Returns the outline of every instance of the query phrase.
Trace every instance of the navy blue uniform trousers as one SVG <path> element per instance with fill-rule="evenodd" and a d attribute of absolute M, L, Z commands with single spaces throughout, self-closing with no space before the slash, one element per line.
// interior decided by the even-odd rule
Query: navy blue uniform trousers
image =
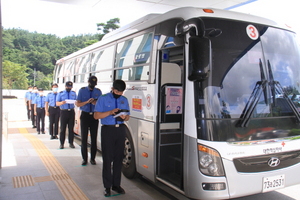
<path fill-rule="evenodd" d="M 113 186 L 120 186 L 121 181 L 121 177 L 122 163 L 124 157 L 125 137 L 125 125 L 120 125 L 119 127 L 109 126 L 103 125 L 101 128 L 101 142 L 103 162 L 103 171 L 102 175 L 103 179 L 103 183 L 105 188 L 109 188 Z"/>
<path fill-rule="evenodd" d="M 69 130 L 68 139 L 70 144 L 73 144 L 74 138 L 74 134 L 73 130 L 75 121 L 75 114 L 74 109 L 70 109 L 69 111 L 67 110 L 61 110 L 60 113 L 60 119 L 61 117 L 60 123 L 61 121 L 60 128 L 61 126 L 60 133 L 60 141 L 61 145 L 64 145 L 66 133 L 66 131 L 67 125 Z"/>
<path fill-rule="evenodd" d="M 91 160 L 94 160 L 97 152 L 97 139 L 99 120 L 94 119 L 93 114 L 89 114 L 89 113 L 82 111 L 81 114 L 80 118 L 81 134 L 81 149 L 82 159 L 86 161 L 87 161 L 88 157 L 87 146 L 88 135 L 88 131 L 90 130 L 91 142 Z"/>
<path fill-rule="evenodd" d="M 55 136 L 58 135 L 59 120 L 60 116 L 60 108 L 58 106 L 56 107 L 49 106 L 48 110 L 49 114 L 49 133 L 51 136 Z"/>

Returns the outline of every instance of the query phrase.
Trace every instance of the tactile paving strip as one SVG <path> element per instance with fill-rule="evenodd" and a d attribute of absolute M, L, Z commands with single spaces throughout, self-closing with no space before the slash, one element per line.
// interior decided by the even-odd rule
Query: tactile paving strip
<path fill-rule="evenodd" d="M 34 181 L 39 182 L 41 182 L 41 180 L 47 181 L 52 179 L 57 185 L 66 200 L 88 200 L 88 198 L 82 191 L 78 186 L 67 173 L 57 160 L 47 148 L 43 143 L 43 142 L 33 135 L 28 133 L 27 129 L 25 128 L 19 128 L 20 133 L 24 135 L 31 143 L 37 152 L 42 161 L 47 169 L 51 175 L 50 177 L 33 178 L 30 176 L 25 176 L 26 178 L 26 184 L 34 184 Z M 24 182 L 22 178 L 20 182 Z M 31 181 L 27 181 L 27 179 L 29 180 Z M 18 181 L 15 182 L 18 183 Z"/>
<path fill-rule="evenodd" d="M 23 176 L 13 177 L 13 182 L 14 188 L 18 188 L 25 187 L 34 186 L 34 182 L 33 178 L 29 175 L 25 176 Z"/>

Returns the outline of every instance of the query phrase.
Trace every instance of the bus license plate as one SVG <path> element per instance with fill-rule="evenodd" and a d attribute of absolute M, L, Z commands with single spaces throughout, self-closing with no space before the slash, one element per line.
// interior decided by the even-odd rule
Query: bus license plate
<path fill-rule="evenodd" d="M 280 175 L 269 177 L 264 177 L 263 180 L 263 191 L 261 192 L 266 192 L 274 190 L 281 188 L 283 188 L 285 183 L 285 175 L 283 174 L 284 175 Z"/>

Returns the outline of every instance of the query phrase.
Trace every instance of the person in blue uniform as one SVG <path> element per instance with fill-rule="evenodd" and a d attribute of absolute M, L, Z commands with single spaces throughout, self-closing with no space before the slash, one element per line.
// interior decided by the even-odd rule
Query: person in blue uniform
<path fill-rule="evenodd" d="M 43 94 L 43 89 L 41 88 L 38 89 L 38 93 L 39 95 L 35 98 L 34 107 L 34 115 L 36 116 L 36 120 L 37 132 L 39 135 L 41 131 L 43 135 L 44 133 L 45 135 L 45 106 L 46 98 Z"/>
<path fill-rule="evenodd" d="M 38 95 L 38 91 L 37 86 L 33 86 L 33 90 L 31 94 L 29 102 L 30 106 L 31 114 L 32 128 L 36 128 L 36 117 L 34 113 L 34 103 L 35 99 Z"/>
<path fill-rule="evenodd" d="M 58 131 L 60 114 L 60 110 L 59 106 L 56 105 L 56 101 L 58 93 L 58 86 L 55 82 L 53 85 L 52 83 L 52 92 L 48 93 L 47 97 L 46 98 L 46 102 L 45 106 L 46 114 L 49 118 L 49 129 L 50 139 L 58 139 Z"/>
<path fill-rule="evenodd" d="M 80 107 L 81 113 L 80 119 L 81 137 L 81 151 L 83 162 L 82 160 L 82 165 L 86 165 L 87 164 L 88 156 L 87 146 L 88 132 L 90 129 L 91 145 L 91 149 L 90 151 L 91 155 L 90 162 L 92 165 L 96 165 L 95 156 L 96 158 L 97 148 L 97 136 L 99 120 L 93 118 L 95 103 L 96 105 L 97 100 L 102 94 L 101 90 L 95 87 L 97 84 L 97 77 L 93 76 L 90 76 L 88 81 L 88 85 L 87 87 L 83 87 L 79 90 L 76 103 L 74 104 L 78 107 Z"/>
<path fill-rule="evenodd" d="M 31 120 L 31 117 L 30 112 L 31 114 L 30 108 L 31 104 L 30 106 L 30 100 L 32 92 L 32 86 L 30 86 L 29 85 L 28 90 L 25 94 L 25 103 L 27 111 L 27 114 L 28 120 Z"/>
<path fill-rule="evenodd" d="M 75 103 L 76 97 L 77 97 L 75 92 L 73 90 L 72 92 L 73 84 L 71 81 L 67 81 L 65 85 L 65 90 L 58 93 L 58 95 L 56 101 L 56 105 L 61 107 L 60 108 L 60 137 L 59 135 L 60 143 L 60 149 L 63 149 L 66 135 L 66 129 L 68 125 L 68 127 L 69 132 L 68 136 L 69 146 L 71 148 L 75 148 L 74 143 L 73 145 L 74 137 L 74 132 L 73 132 L 75 117 L 75 113 L 74 108 L 75 106 L 73 102 L 69 102 L 73 100 Z"/>
<path fill-rule="evenodd" d="M 121 180 L 121 176 L 122 162 L 124 155 L 125 140 L 126 128 L 124 121 L 128 121 L 130 117 L 129 106 L 127 98 L 122 95 L 126 87 L 125 81 L 120 80 L 114 80 L 113 85 L 111 92 L 101 96 L 98 100 L 95 106 L 94 113 L 94 119 L 101 119 L 101 141 L 103 164 L 103 171 L 102 175 L 104 187 L 105 187 L 104 194 L 106 197 L 111 195 L 111 189 L 121 194 L 125 194 L 124 189 L 120 186 Z M 128 110 L 127 114 L 123 114 L 118 117 L 114 117 L 119 111 L 123 111 Z"/>

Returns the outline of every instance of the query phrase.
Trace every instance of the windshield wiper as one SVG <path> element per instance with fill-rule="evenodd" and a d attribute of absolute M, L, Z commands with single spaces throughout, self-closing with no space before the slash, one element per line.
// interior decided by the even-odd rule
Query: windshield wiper
<path fill-rule="evenodd" d="M 291 108 L 296 117 L 297 122 L 299 123 L 300 121 L 300 114 L 297 108 L 293 102 L 292 99 L 291 100 L 283 89 L 279 81 L 275 81 L 273 77 L 273 75 L 270 63 L 268 59 L 268 66 L 270 82 L 271 91 L 273 99 L 273 105 L 276 106 L 276 104 L 275 97 L 276 93 L 281 94 L 283 94 L 283 98 L 287 101 L 288 104 Z"/>
<path fill-rule="evenodd" d="M 236 124 L 237 127 L 247 127 L 252 114 L 257 105 L 259 100 L 262 93 L 263 91 L 266 105 L 268 104 L 267 99 L 267 94 L 266 87 L 267 81 L 264 73 L 262 63 L 260 58 L 259 63 L 260 70 L 261 76 L 261 81 L 258 81 L 255 86 L 251 95 L 240 117 L 240 119 Z"/>

